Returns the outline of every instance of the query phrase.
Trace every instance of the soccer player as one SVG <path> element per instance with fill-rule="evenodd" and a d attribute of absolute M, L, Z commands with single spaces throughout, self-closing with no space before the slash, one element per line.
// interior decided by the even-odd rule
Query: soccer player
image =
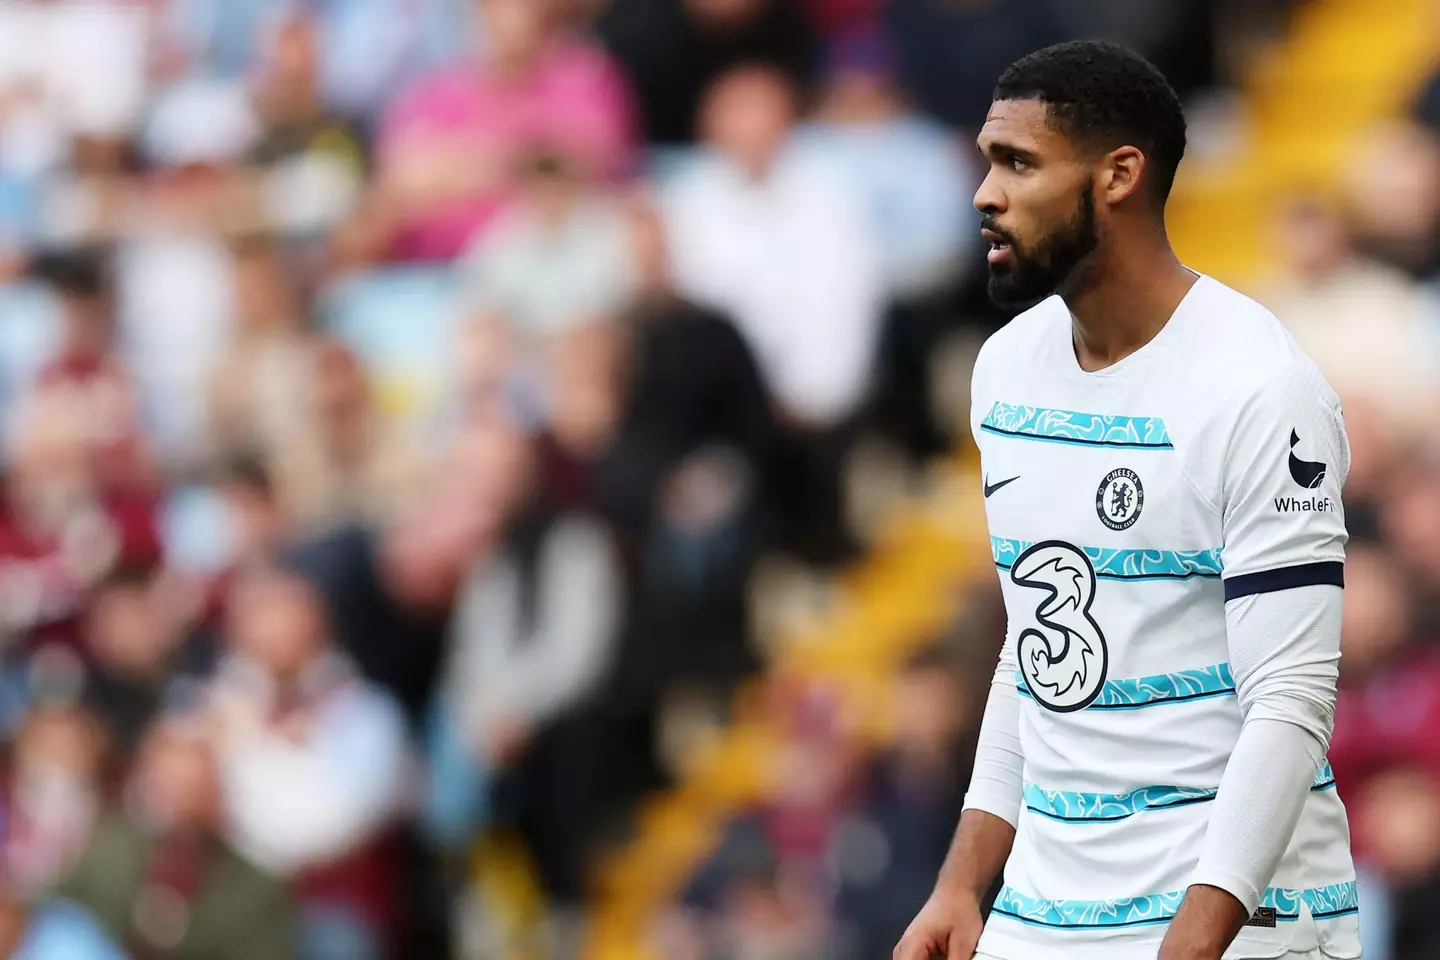
<path fill-rule="evenodd" d="M 987 516 L 1010 624 L 986 709 L 965 811 L 935 891 L 894 952 L 897 960 L 1218 960 L 1222 958 L 1359 958 L 1356 895 L 1346 816 L 1326 760 L 1337 678 L 1345 532 L 1339 497 L 1350 454 L 1337 399 L 1314 365 L 1270 313 L 1236 292 L 1181 265 L 1167 240 L 1163 211 L 1187 138 L 1181 107 L 1164 78 L 1146 61 L 1115 45 L 1081 41 L 1048 48 L 1017 61 L 1001 76 L 978 144 L 990 168 L 975 198 L 987 241 L 991 295 L 1003 304 L 1034 305 L 987 341 L 974 367 L 972 427 L 981 453 Z M 982 931 L 980 899 L 1004 865 L 1004 886 Z"/>

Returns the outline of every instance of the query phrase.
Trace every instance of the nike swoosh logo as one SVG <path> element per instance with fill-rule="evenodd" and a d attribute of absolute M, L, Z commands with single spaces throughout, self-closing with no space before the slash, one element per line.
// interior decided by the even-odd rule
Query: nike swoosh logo
<path fill-rule="evenodd" d="M 988 499 L 996 492 L 1007 485 L 1019 479 L 1019 475 L 1000 481 L 992 485 L 988 481 L 988 477 L 984 481 L 984 488 L 983 493 L 985 498 Z"/>

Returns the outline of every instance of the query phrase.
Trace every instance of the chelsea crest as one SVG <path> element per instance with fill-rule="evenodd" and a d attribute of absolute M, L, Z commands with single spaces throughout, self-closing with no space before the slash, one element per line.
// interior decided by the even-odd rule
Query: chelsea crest
<path fill-rule="evenodd" d="M 1117 468 L 1106 475 L 1100 484 L 1096 496 L 1096 510 L 1101 522 L 1111 529 L 1118 531 L 1127 529 L 1137 522 L 1144 506 L 1144 493 L 1143 486 L 1137 473 L 1129 468 Z"/>

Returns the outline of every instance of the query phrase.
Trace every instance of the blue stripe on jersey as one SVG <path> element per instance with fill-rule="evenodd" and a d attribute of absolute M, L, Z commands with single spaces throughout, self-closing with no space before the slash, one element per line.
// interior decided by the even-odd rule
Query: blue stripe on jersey
<path fill-rule="evenodd" d="M 1024 783 L 1024 800 L 1028 811 L 1055 821 L 1066 822 L 1111 822 L 1126 819 L 1142 812 L 1165 809 L 1213 800 L 1219 789 L 1167 786 L 1149 786 L 1121 794 L 1109 794 L 1048 790 L 1031 783 Z M 1334 788 L 1334 773 L 1326 759 L 1312 781 L 1311 790 L 1317 792 Z"/>
<path fill-rule="evenodd" d="M 1356 913 L 1359 907 L 1357 886 L 1355 882 L 1344 882 L 1300 891 L 1301 896 L 1315 919 L 1320 920 Z"/>
<path fill-rule="evenodd" d="M 1167 923 L 1174 917 L 1184 897 L 1184 891 L 1112 900 L 1078 900 L 1062 899 L 1048 900 L 1030 897 L 1008 886 L 1002 887 L 991 913 L 1033 925 L 1066 929 L 1109 928 Z"/>
<path fill-rule="evenodd" d="M 1114 928 L 1168 923 L 1175 915 L 1184 897 L 1184 891 L 1109 900 L 1046 900 L 1030 897 L 1005 885 L 997 898 L 992 913 L 1034 926 L 1064 929 Z M 1317 919 L 1326 919 L 1358 912 L 1357 885 L 1352 881 L 1309 889 L 1269 888 L 1260 904 L 1274 910 L 1278 921 L 1292 922 L 1298 919 L 1302 901 Z"/>
<path fill-rule="evenodd" d="M 1260 906 L 1275 909 L 1277 920 L 1293 921 L 1299 918 L 1301 901 L 1310 909 L 1312 917 L 1318 921 L 1358 913 L 1358 895 L 1357 884 L 1352 881 L 1305 889 L 1273 888 L 1267 889 Z"/>
<path fill-rule="evenodd" d="M 1027 810 L 1050 819 L 1065 822 L 1106 822 L 1126 819 L 1143 811 L 1181 806 L 1213 800 L 1217 793 L 1216 789 L 1161 786 L 1146 787 L 1123 794 L 1109 794 L 1046 790 L 1027 781 L 1024 785 L 1024 798 Z"/>
<path fill-rule="evenodd" d="M 1136 678 L 1119 678 L 1107 680 L 1099 695 L 1086 709 L 1135 709 L 1175 702 L 1184 702 L 1235 694 L 1235 683 L 1228 662 L 1216 665 Z M 1022 696 L 1031 697 L 1021 672 L 1017 670 L 1016 677 L 1017 688 Z"/>
<path fill-rule="evenodd" d="M 1195 577 L 1218 578 L 1223 570 L 1220 548 L 1178 551 L 1109 548 L 1082 546 L 1098 578 L 1124 580 L 1174 580 Z M 1014 562 L 1034 542 L 991 536 L 992 556 L 997 567 L 1009 570 Z"/>
<path fill-rule="evenodd" d="M 1134 449 L 1172 450 L 1173 446 L 1162 418 L 1098 414 L 995 402 L 982 422 L 981 429 L 990 433 L 1019 439 Z"/>

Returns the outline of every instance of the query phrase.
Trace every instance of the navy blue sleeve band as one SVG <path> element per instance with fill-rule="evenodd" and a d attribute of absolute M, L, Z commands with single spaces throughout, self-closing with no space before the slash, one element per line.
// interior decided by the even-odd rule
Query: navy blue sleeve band
<path fill-rule="evenodd" d="M 1251 595 L 1274 592 L 1310 585 L 1325 585 L 1344 586 L 1344 563 L 1339 561 L 1309 563 L 1224 579 L 1224 598 L 1228 601 Z"/>

